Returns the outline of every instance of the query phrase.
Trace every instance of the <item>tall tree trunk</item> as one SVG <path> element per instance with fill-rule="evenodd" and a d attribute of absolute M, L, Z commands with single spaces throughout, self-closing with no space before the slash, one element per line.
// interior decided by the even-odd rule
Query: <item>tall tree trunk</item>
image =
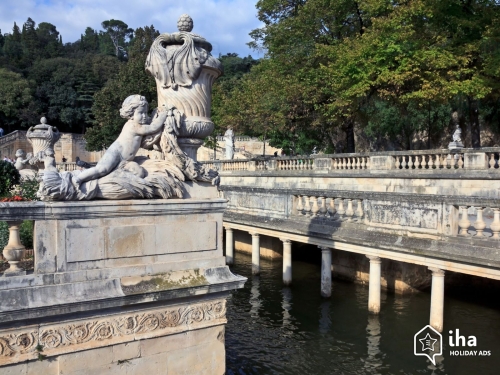
<path fill-rule="evenodd" d="M 348 117 L 347 119 L 346 117 L 344 124 L 344 128 L 346 135 L 346 152 L 349 153 L 353 153 L 355 152 L 355 148 L 354 127 L 354 122 L 352 118 Z"/>
<path fill-rule="evenodd" d="M 469 112 L 469 118 L 471 129 L 471 144 L 472 148 L 477 148 L 481 147 L 480 137 L 479 116 L 479 111 L 477 101 L 468 96 Z"/>

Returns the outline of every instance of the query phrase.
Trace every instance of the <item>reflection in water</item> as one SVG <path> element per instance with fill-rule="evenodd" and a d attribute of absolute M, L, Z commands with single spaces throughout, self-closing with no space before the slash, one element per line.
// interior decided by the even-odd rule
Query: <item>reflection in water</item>
<path fill-rule="evenodd" d="M 285 286 L 282 290 L 283 298 L 282 304 L 283 314 L 283 321 L 282 325 L 284 328 L 290 325 L 291 323 L 291 316 L 290 311 L 292 307 L 292 302 L 291 304 L 292 296 L 292 292 L 290 288 Z"/>
<path fill-rule="evenodd" d="M 322 302 L 320 307 L 321 315 L 319 322 L 319 332 L 322 334 L 326 334 L 329 332 L 331 324 L 331 320 L 329 315 L 330 313 L 330 303 L 332 303 L 328 300 Z"/>
<path fill-rule="evenodd" d="M 320 265 L 294 261 L 293 285 L 285 288 L 282 283 L 282 262 L 261 260 L 261 276 L 251 277 L 251 258 L 238 253 L 232 272 L 249 277 L 244 288 L 233 292 L 228 302 L 228 323 L 226 329 L 226 362 L 228 375 L 279 374 L 299 375 L 364 374 L 426 374 L 497 374 L 500 355 L 500 341 L 497 336 L 500 331 L 500 307 L 493 304 L 495 299 L 481 299 L 481 303 L 470 303 L 445 295 L 445 330 L 459 328 L 478 338 L 478 350 L 490 350 L 492 355 L 488 357 L 451 357 L 445 340 L 444 354 L 434 367 L 425 357 L 416 357 L 413 353 L 413 336 L 429 322 L 430 294 L 424 293 L 403 296 L 382 292 L 382 311 L 378 316 L 367 314 L 368 287 L 334 280 L 331 299 L 327 300 L 320 298 Z M 443 364 L 446 359 L 446 370 Z M 461 291 L 461 299 L 465 292 Z"/>
<path fill-rule="evenodd" d="M 381 329 L 380 320 L 378 315 L 369 314 L 368 317 L 368 323 L 366 328 L 367 336 L 367 352 L 368 356 L 365 362 L 365 367 L 368 373 L 378 373 L 378 369 L 382 366 L 382 354 L 380 349 Z"/>
<path fill-rule="evenodd" d="M 258 276 L 253 276 L 252 282 L 250 302 L 251 306 L 252 306 L 250 312 L 251 317 L 255 319 L 258 319 L 259 315 L 259 310 L 261 306 L 260 293 L 260 277 Z"/>

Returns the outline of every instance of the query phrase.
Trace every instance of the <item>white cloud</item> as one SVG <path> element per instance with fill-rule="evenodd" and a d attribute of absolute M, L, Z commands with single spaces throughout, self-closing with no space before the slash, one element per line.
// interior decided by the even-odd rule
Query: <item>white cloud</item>
<path fill-rule="evenodd" d="M 118 19 L 123 21 L 133 28 L 152 25 L 161 32 L 172 32 L 177 31 L 176 23 L 179 16 L 184 13 L 188 13 L 194 20 L 194 32 L 203 36 L 213 45 L 213 55 L 235 52 L 242 56 L 250 54 L 257 58 L 257 53 L 250 50 L 245 44 L 250 41 L 248 32 L 262 25 L 256 16 L 255 0 L 138 0 L 36 0 L 0 0 L 0 27 L 2 33 L 11 32 L 15 21 L 20 28 L 29 16 L 37 23 L 46 22 L 54 24 L 62 36 L 64 42 L 72 42 L 78 39 L 87 26 L 100 30 L 102 21 L 110 19 Z"/>

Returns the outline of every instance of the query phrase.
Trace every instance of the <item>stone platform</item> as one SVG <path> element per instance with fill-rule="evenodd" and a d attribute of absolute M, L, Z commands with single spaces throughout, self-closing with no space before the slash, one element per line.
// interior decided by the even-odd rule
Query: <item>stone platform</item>
<path fill-rule="evenodd" d="M 180 200 L 147 200 L 72 202 L 28 202 L 0 204 L 0 220 L 35 220 L 34 253 L 34 271 L 22 276 L 0 277 L 0 374 L 20 374 L 147 374 L 224 374 L 225 368 L 224 329 L 225 319 L 225 301 L 230 290 L 241 288 L 246 279 L 232 274 L 225 264 L 222 248 L 222 216 L 227 200 L 218 198 L 215 187 L 193 187 L 189 193 L 192 198 Z"/>

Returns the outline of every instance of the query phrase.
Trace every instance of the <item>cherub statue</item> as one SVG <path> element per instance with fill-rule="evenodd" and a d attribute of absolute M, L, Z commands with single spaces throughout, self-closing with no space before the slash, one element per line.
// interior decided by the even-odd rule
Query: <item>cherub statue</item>
<path fill-rule="evenodd" d="M 20 171 L 26 168 L 26 164 L 30 163 L 29 162 L 30 156 L 32 156 L 31 153 L 29 153 L 27 158 L 24 150 L 20 149 L 19 148 L 16 152 L 15 156 L 16 156 L 15 168 Z"/>
<path fill-rule="evenodd" d="M 152 121 L 147 115 L 148 109 L 148 103 L 144 97 L 139 95 L 131 95 L 125 99 L 120 110 L 121 117 L 128 119 L 123 128 L 119 136 L 111 145 L 107 150 L 96 166 L 85 170 L 73 178 L 72 183 L 78 188 L 81 183 L 99 178 L 107 175 L 116 169 L 122 163 L 127 162 L 127 169 L 133 169 L 133 172 L 140 174 L 142 169 L 138 164 L 136 169 L 131 164 L 135 156 L 141 145 L 143 137 L 158 132 L 163 126 L 167 116 L 167 112 L 155 110 Z"/>

